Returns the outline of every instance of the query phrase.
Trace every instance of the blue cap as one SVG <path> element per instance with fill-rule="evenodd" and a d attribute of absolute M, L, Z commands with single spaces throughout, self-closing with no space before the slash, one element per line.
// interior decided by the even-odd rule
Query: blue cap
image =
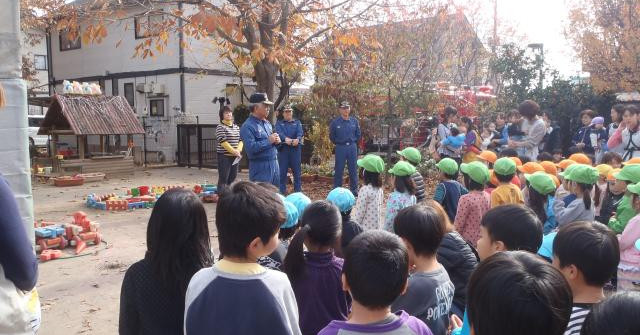
<path fill-rule="evenodd" d="M 276 193 L 282 202 L 284 202 L 286 199 L 282 194 L 278 193 Z"/>
<path fill-rule="evenodd" d="M 298 211 L 298 215 L 301 216 L 303 213 L 305 209 L 311 202 L 311 201 L 304 193 L 300 192 L 296 192 L 288 195 L 285 199 L 296 207 Z"/>
<path fill-rule="evenodd" d="M 337 206 L 341 213 L 347 212 L 352 209 L 356 201 L 355 197 L 352 192 L 348 189 L 341 187 L 339 187 L 332 190 L 328 195 L 326 200 L 332 203 Z"/>
<path fill-rule="evenodd" d="M 542 242 L 541 246 L 537 253 L 541 256 L 546 257 L 544 258 L 552 259 L 553 255 L 553 242 L 557 234 L 557 232 L 553 232 L 544 236 Z"/>
<path fill-rule="evenodd" d="M 298 210 L 295 205 L 290 202 L 285 200 L 286 201 L 283 201 L 286 212 L 286 221 L 280 226 L 281 230 L 283 228 L 291 228 L 295 226 L 298 222 L 299 214 Z"/>

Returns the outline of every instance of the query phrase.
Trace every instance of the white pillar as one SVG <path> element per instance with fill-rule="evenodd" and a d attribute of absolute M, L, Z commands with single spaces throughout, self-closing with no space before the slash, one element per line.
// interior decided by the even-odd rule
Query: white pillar
<path fill-rule="evenodd" d="M 0 109 L 0 158 L 0 172 L 8 182 L 15 195 L 28 236 L 34 241 L 33 224 L 34 220 L 28 142 L 27 101 L 26 94 L 26 86 L 21 77 L 21 35 L 19 21 L 19 0 L 2 0 L 2 10 L 0 10 L 0 82 L 4 88 L 7 100 L 5 107 Z"/>

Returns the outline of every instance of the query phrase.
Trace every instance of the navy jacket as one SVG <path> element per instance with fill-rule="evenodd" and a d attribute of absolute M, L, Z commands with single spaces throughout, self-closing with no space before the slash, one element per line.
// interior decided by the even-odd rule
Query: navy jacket
<path fill-rule="evenodd" d="M 281 143 L 281 147 L 285 147 L 289 146 L 285 144 L 285 138 L 295 139 L 299 140 L 301 146 L 304 134 L 303 133 L 302 123 L 298 120 L 287 121 L 283 120 L 278 120 L 275 127 L 276 131 L 280 137 Z"/>
<path fill-rule="evenodd" d="M 358 121 L 354 117 L 350 117 L 348 120 L 344 120 L 341 116 L 336 118 L 331 122 L 330 127 L 330 139 L 333 143 L 337 145 L 350 144 L 354 144 L 359 140 L 361 136 L 361 132 Z"/>
<path fill-rule="evenodd" d="M 247 154 L 249 160 L 261 161 L 276 160 L 277 158 L 277 151 L 275 145 L 269 142 L 269 136 L 274 132 L 271 123 L 266 120 L 260 120 L 252 115 L 243 124 L 240 130 L 240 136 L 244 144 L 244 149 Z"/>

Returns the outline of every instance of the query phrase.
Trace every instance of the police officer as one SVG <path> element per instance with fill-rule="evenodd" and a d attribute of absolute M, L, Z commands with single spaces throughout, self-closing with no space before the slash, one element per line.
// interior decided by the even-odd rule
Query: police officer
<path fill-rule="evenodd" d="M 241 127 L 240 134 L 246 152 L 249 160 L 249 180 L 256 182 L 267 182 L 279 187 L 279 168 L 277 160 L 277 153 L 276 146 L 280 144 L 280 137 L 274 132 L 271 124 L 267 119 L 269 112 L 269 106 L 273 105 L 265 93 L 254 93 L 249 98 L 251 114 Z"/>
<path fill-rule="evenodd" d="M 293 171 L 294 183 L 294 192 L 301 192 L 301 148 L 303 136 L 303 130 L 301 122 L 293 119 L 293 111 L 290 105 L 286 105 L 282 111 L 283 119 L 276 122 L 276 131 L 280 138 L 281 143 L 278 149 L 278 160 L 280 172 L 280 193 L 286 194 L 287 176 L 287 172 L 290 167 Z"/>
<path fill-rule="evenodd" d="M 353 194 L 357 196 L 358 188 L 358 180 L 356 160 L 357 160 L 357 143 L 361 137 L 361 133 L 358 121 L 354 117 L 350 117 L 350 104 L 344 100 L 339 107 L 340 116 L 334 119 L 330 125 L 330 140 L 336 145 L 335 154 L 334 188 L 342 186 L 345 161 L 346 160 L 348 166 L 350 185 L 350 189 Z"/>

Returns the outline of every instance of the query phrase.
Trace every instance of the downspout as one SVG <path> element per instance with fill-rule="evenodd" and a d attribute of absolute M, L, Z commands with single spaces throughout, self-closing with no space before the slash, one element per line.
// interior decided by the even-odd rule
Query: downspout
<path fill-rule="evenodd" d="M 182 113 L 185 113 L 186 102 L 185 101 L 185 91 L 184 72 L 185 74 L 184 65 L 184 47 L 183 49 L 184 34 L 182 30 L 183 24 L 183 20 L 179 19 L 178 23 L 179 27 L 179 62 L 180 84 L 180 106 Z M 182 13 L 183 5 L 182 1 L 178 1 L 178 8 Z"/>
<path fill-rule="evenodd" d="M 51 35 L 50 31 L 46 31 L 46 41 L 47 57 L 48 79 L 48 93 L 50 97 L 52 94 L 52 86 L 54 85 L 53 80 L 52 54 L 51 41 Z"/>

